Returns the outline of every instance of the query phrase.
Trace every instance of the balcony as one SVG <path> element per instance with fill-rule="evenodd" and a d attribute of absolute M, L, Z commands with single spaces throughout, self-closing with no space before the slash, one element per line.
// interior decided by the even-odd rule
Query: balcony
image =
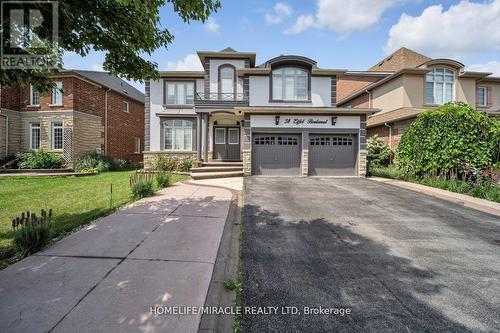
<path fill-rule="evenodd" d="M 209 94 L 201 93 L 196 93 L 194 102 L 196 106 L 210 106 L 225 107 L 244 106 L 248 106 L 248 95 L 244 93 L 207 93 Z"/>

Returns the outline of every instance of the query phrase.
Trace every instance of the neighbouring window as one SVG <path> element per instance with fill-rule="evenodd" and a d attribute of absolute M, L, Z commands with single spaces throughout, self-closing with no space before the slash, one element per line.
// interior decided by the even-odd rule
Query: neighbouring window
<path fill-rule="evenodd" d="M 30 126 L 30 149 L 35 150 L 39 149 L 40 148 L 41 128 L 40 123 L 31 123 Z"/>
<path fill-rule="evenodd" d="M 62 105 L 63 103 L 62 83 L 63 82 L 58 81 L 59 82 L 55 82 L 55 87 L 53 88 L 52 95 L 52 104 L 55 105 Z"/>
<path fill-rule="evenodd" d="M 488 99 L 487 93 L 488 95 L 488 91 L 487 87 L 478 87 L 477 96 L 477 105 L 479 106 L 483 106 L 483 107 L 487 106 L 488 102 L 487 103 Z"/>
<path fill-rule="evenodd" d="M 129 110 L 129 103 L 125 101 L 123 101 L 123 112 L 127 112 L 128 114 Z"/>
<path fill-rule="evenodd" d="M 219 76 L 220 84 L 220 89 L 219 93 L 221 99 L 234 99 L 235 95 L 234 96 L 235 90 L 235 77 L 234 68 L 229 65 L 222 65 L 220 68 L 220 78 Z"/>
<path fill-rule="evenodd" d="M 193 148 L 192 140 L 193 138 L 193 121 L 189 120 L 177 120 L 173 119 L 171 120 L 166 120 L 164 123 L 164 146 L 166 150 L 182 150 L 191 151 Z"/>
<path fill-rule="evenodd" d="M 453 101 L 454 97 L 454 91 L 455 75 L 454 71 L 446 68 L 433 68 L 426 76 L 426 104 L 444 104 Z"/>
<path fill-rule="evenodd" d="M 141 142 L 140 138 L 136 137 L 134 137 L 134 153 L 138 154 L 139 153 L 141 152 Z"/>
<path fill-rule="evenodd" d="M 52 146 L 52 150 L 62 150 L 63 148 L 63 123 L 61 122 L 52 122 L 51 125 L 51 136 L 52 140 L 51 144 Z"/>
<path fill-rule="evenodd" d="M 301 100 L 308 100 L 308 71 L 298 68 L 280 68 L 272 72 L 272 100 L 284 100 L 288 101 Z"/>
<path fill-rule="evenodd" d="M 166 104 L 171 105 L 192 105 L 194 101 L 194 82 L 173 82 L 167 81 L 166 86 Z"/>
<path fill-rule="evenodd" d="M 40 103 L 40 95 L 39 91 L 37 91 L 31 84 L 30 86 L 30 105 L 39 105 Z"/>

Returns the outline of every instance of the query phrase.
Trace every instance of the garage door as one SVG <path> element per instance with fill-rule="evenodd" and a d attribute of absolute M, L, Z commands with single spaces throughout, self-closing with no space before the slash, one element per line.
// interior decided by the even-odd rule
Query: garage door
<path fill-rule="evenodd" d="M 301 145 L 300 135 L 292 134 L 253 134 L 252 141 L 252 174 L 257 175 L 284 176 L 291 176 L 300 175 Z"/>
<path fill-rule="evenodd" d="M 309 140 L 309 175 L 316 176 L 352 176 L 356 175 L 356 162 L 357 140 L 355 135 L 310 135 Z"/>

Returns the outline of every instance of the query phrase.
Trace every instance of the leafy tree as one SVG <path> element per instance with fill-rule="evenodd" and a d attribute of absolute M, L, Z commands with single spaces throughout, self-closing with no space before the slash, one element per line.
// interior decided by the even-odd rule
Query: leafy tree
<path fill-rule="evenodd" d="M 91 50 L 107 52 L 103 65 L 104 69 L 127 79 L 141 80 L 147 77 L 158 78 L 157 63 L 143 59 L 142 55 L 149 55 L 160 47 L 166 47 L 175 37 L 166 29 L 161 28 L 159 12 L 161 7 L 167 3 L 171 3 L 174 10 L 184 22 L 199 21 L 205 22 L 211 14 L 221 8 L 220 0 L 146 0 L 142 1 L 134 0 L 59 0 L 58 18 L 59 26 L 59 59 L 66 50 L 85 57 Z M 45 70 L 8 70 L 0 69 L 0 85 L 6 85 L 32 83 L 41 91 L 47 91 L 51 89 L 53 84 L 46 76 L 50 73 Z M 40 37 L 46 37 L 51 33 L 40 27 L 34 30 Z M 42 11 L 47 9 L 40 6 Z"/>
<path fill-rule="evenodd" d="M 391 150 L 378 135 L 375 135 L 367 140 L 367 148 L 368 158 L 370 159 L 373 166 L 386 166 L 390 164 L 391 160 L 392 152 Z"/>
<path fill-rule="evenodd" d="M 499 136 L 499 129 L 498 120 L 488 118 L 484 113 L 478 112 L 465 103 L 459 102 L 446 104 L 436 109 L 422 112 L 404 133 L 397 148 L 397 155 L 398 167 L 407 174 L 413 176 L 422 176 L 426 175 L 443 177 L 448 179 L 463 178 L 469 170 L 478 169 L 491 166 L 494 159 L 493 155 L 498 152 Z"/>

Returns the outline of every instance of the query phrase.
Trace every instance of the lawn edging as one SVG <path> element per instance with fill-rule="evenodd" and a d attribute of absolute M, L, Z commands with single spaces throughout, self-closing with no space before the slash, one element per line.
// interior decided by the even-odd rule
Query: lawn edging
<path fill-rule="evenodd" d="M 400 187 L 429 195 L 458 204 L 497 216 L 500 216 L 500 204 L 486 199 L 477 198 L 467 195 L 449 191 L 420 184 L 388 178 L 374 177 L 370 177 L 367 179 L 375 181 Z"/>

